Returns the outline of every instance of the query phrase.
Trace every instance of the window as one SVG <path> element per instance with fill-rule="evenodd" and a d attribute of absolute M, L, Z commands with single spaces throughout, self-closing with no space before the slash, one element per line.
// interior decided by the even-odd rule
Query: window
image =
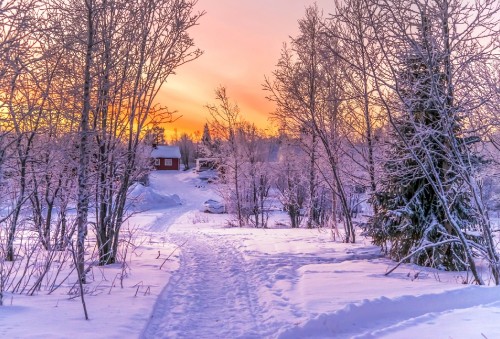
<path fill-rule="evenodd" d="M 172 159 L 165 159 L 165 166 L 172 166 Z"/>
<path fill-rule="evenodd" d="M 158 158 L 154 159 L 154 164 L 155 166 L 159 166 L 160 164 L 160 159 L 156 159 Z"/>

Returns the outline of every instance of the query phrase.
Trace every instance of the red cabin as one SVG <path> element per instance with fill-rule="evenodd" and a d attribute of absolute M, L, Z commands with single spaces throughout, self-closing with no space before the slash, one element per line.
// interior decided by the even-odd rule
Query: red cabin
<path fill-rule="evenodd" d="M 151 156 L 154 160 L 154 166 L 156 170 L 180 170 L 180 160 L 181 156 L 180 152 L 180 148 L 177 146 L 155 145 L 151 153 Z"/>

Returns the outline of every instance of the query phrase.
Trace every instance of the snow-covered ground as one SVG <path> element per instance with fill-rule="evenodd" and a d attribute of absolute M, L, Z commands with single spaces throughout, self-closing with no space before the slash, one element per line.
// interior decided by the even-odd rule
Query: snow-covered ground
<path fill-rule="evenodd" d="M 79 299 L 67 294 L 75 280 L 50 295 L 43 289 L 34 297 L 6 294 L 6 306 L 0 307 L 0 338 L 240 338 L 486 338 L 500 338 L 500 289 L 496 287 L 482 287 L 463 285 L 466 276 L 405 265 L 387 277 L 383 274 L 395 264 L 382 257 L 379 250 L 361 237 L 356 245 L 335 242 L 329 230 L 272 228 L 274 224 L 281 225 L 285 216 L 275 215 L 269 229 L 227 228 L 229 215 L 204 214 L 201 210 L 204 201 L 218 198 L 212 186 L 192 172 L 166 172 L 152 174 L 150 188 L 135 187 L 132 207 L 141 212 L 129 220 L 133 241 L 138 245 L 129 256 L 126 268 L 120 265 L 103 268 L 94 267 L 86 298 L 90 316 L 89 322 L 84 320 Z M 123 289 L 118 279 L 125 270 Z"/>

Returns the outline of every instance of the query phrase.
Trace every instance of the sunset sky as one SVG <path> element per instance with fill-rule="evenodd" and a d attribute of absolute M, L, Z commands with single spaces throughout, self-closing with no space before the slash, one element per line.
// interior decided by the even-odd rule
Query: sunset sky
<path fill-rule="evenodd" d="M 183 66 L 172 76 L 159 94 L 159 102 L 183 116 L 174 123 L 166 126 L 168 139 L 172 136 L 173 129 L 177 127 L 178 133 L 201 131 L 209 116 L 205 105 L 215 103 L 214 90 L 220 85 L 225 86 L 231 99 L 238 103 L 245 120 L 254 122 L 261 129 L 269 128 L 268 114 L 274 110 L 274 106 L 265 97 L 266 93 L 262 89 L 265 75 L 270 76 L 278 60 L 283 43 L 289 41 L 289 37 L 298 34 L 298 19 L 303 17 L 307 6 L 311 5 L 316 1 L 296 0 L 199 0 L 197 6 L 199 11 L 203 10 L 207 12 L 200 20 L 200 24 L 190 32 L 195 41 L 196 46 L 203 50 L 204 54 L 201 58 Z M 327 14 L 332 11 L 333 0 L 317 0 L 317 4 Z"/>

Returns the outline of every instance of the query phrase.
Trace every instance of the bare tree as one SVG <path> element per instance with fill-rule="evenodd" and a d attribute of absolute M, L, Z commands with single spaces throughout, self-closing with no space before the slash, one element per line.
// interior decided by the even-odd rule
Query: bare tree
<path fill-rule="evenodd" d="M 256 227 L 267 227 L 268 215 L 266 204 L 271 186 L 271 177 L 270 172 L 272 172 L 271 165 L 269 161 L 270 155 L 270 140 L 265 138 L 263 133 L 258 130 L 254 125 L 244 123 L 237 130 L 238 142 L 242 150 L 241 154 L 246 161 L 242 167 L 245 191 L 244 205 L 245 205 L 244 211 L 250 215 L 250 222 Z"/>
<path fill-rule="evenodd" d="M 226 201 L 233 201 L 238 224 L 239 227 L 246 226 L 248 214 L 244 210 L 242 186 L 242 166 L 246 161 L 242 155 L 242 151 L 238 139 L 238 131 L 242 123 L 240 116 L 240 111 L 238 105 L 231 102 L 227 94 L 226 88 L 222 86 L 216 89 L 215 94 L 218 105 L 206 105 L 212 118 L 210 124 L 212 130 L 216 137 L 224 142 L 218 150 L 217 158 L 218 156 L 222 165 L 221 169 L 224 173 L 225 179 L 232 189 L 226 194 Z"/>
<path fill-rule="evenodd" d="M 9 187 L 13 189 L 11 198 L 13 202 L 8 220 L 6 247 L 6 260 L 14 261 L 14 240 L 22 216 L 21 212 L 25 205 L 29 196 L 30 180 L 29 163 L 32 159 L 37 135 L 42 124 L 47 107 L 49 93 L 53 84 L 53 69 L 57 66 L 57 62 L 50 64 L 46 62 L 52 51 L 44 49 L 42 38 L 44 27 L 36 24 L 39 16 L 43 15 L 39 2 L 31 1 L 21 1 L 17 3 L 5 3 L 5 7 L 0 8 L 0 12 L 5 20 L 2 31 L 0 45 L 4 50 L 2 67 L 1 98 L 4 114 L 2 137 L 6 142 L 6 148 L 2 150 L 2 162 L 6 161 L 6 156 L 10 157 L 11 175 Z"/>
<path fill-rule="evenodd" d="M 132 182 L 142 175 L 143 168 L 140 149 L 142 131 L 148 123 L 172 120 L 172 113 L 163 107 L 158 107 L 155 103 L 156 96 L 160 88 L 175 69 L 201 56 L 201 51 L 193 48 L 194 44 L 187 32 L 196 25 L 203 12 L 198 13 L 194 12 L 195 0 L 174 1 L 170 0 L 157 0 L 155 1 L 142 1 L 123 8 L 113 3 L 106 3 L 102 16 L 107 25 L 102 25 L 102 59 L 99 65 L 103 77 L 99 79 L 98 115 L 95 120 L 99 125 L 94 125 L 99 152 L 98 163 L 100 167 L 97 201 L 100 208 L 96 210 L 98 218 L 97 230 L 101 264 L 113 263 L 116 259 L 119 240 L 119 232 L 126 213 L 125 205 L 128 189 Z M 113 183 L 117 170 L 120 174 L 120 180 Z M 122 22 L 112 22 L 113 18 L 122 18 Z M 125 140 L 124 146 L 120 140 Z"/>
<path fill-rule="evenodd" d="M 324 154 L 333 176 L 333 182 L 329 183 L 332 190 L 339 197 L 345 223 L 346 242 L 355 242 L 355 235 L 350 209 L 339 166 L 339 151 L 341 144 L 341 131 L 344 97 L 339 59 L 334 55 L 326 52 L 324 39 L 327 35 L 325 31 L 322 15 L 316 5 L 306 9 L 306 17 L 299 21 L 301 33 L 298 38 L 292 40 L 292 49 L 284 48 L 277 69 L 273 74 L 274 81 L 266 79 L 265 89 L 270 92 L 269 99 L 276 102 L 279 107 L 273 116 L 286 126 L 295 130 L 308 132 L 318 139 L 322 146 Z"/>
<path fill-rule="evenodd" d="M 301 147 L 285 136 L 282 139 L 282 144 L 280 149 L 280 153 L 277 166 L 275 168 L 276 172 L 274 176 L 275 185 L 279 193 L 279 198 L 290 219 L 291 228 L 299 228 L 302 222 L 307 195 L 307 180 L 303 170 L 303 166 L 305 155 Z"/>
<path fill-rule="evenodd" d="M 219 148 L 212 147 L 213 156 L 217 157 L 220 165 L 218 167 L 222 179 L 219 186 L 221 195 L 225 201 L 229 211 L 235 214 L 238 226 L 242 227 L 252 223 L 256 227 L 267 227 L 268 216 L 266 205 L 271 185 L 271 178 L 268 166 L 269 152 L 269 143 L 266 143 L 263 133 L 254 126 L 241 119 L 239 109 L 235 103 L 231 103 L 223 86 L 216 90 L 216 94 L 219 104 L 207 106 L 212 117 L 211 125 L 213 133 L 220 142 Z"/>
<path fill-rule="evenodd" d="M 66 69 L 68 77 L 74 79 L 74 87 L 82 92 L 79 97 L 71 97 L 75 118 L 79 121 L 78 164 L 78 239 L 76 249 L 78 262 L 83 264 L 83 243 L 87 230 L 89 207 L 95 207 L 97 243 L 100 264 L 114 263 L 116 259 L 121 225 L 127 216 L 126 201 L 129 186 L 147 171 L 147 154 L 143 153 L 141 140 L 148 125 L 154 126 L 172 120 L 172 112 L 156 104 L 156 94 L 176 68 L 200 56 L 202 52 L 194 48 L 193 41 L 187 33 L 204 13 L 195 13 L 196 0 L 184 0 L 180 1 L 164 0 L 129 2 L 116 2 L 104 0 L 59 1 L 51 7 L 51 17 L 61 23 L 57 34 L 66 54 L 64 59 L 66 63 L 72 63 L 72 68 Z M 85 20 L 81 20 L 81 14 L 85 12 Z"/>
<path fill-rule="evenodd" d="M 187 133 L 182 133 L 178 143 L 180 149 L 181 155 L 181 161 L 184 166 L 184 169 L 187 170 L 190 168 L 190 162 L 195 150 L 195 146 L 192 139 L 191 139 Z"/>
<path fill-rule="evenodd" d="M 376 95 L 369 65 L 373 66 L 375 72 L 378 62 L 379 54 L 375 46 L 373 27 L 367 24 L 366 18 L 369 12 L 374 10 L 374 6 L 364 0 L 351 0 L 341 2 L 336 0 L 335 11 L 326 23 L 326 35 L 325 44 L 330 53 L 333 53 L 341 64 L 344 91 L 348 100 L 346 109 L 352 112 L 346 119 L 345 128 L 346 140 L 349 144 L 346 148 L 354 154 L 345 153 L 352 158 L 352 162 L 360 166 L 367 175 L 367 180 L 358 176 L 351 176 L 358 185 L 368 186 L 371 193 L 375 192 L 377 187 L 376 161 L 375 157 L 376 149 L 376 141 L 374 137 L 374 129 L 381 124 L 380 119 L 379 108 L 376 104 Z M 372 204 L 375 214 L 378 205 Z"/>

